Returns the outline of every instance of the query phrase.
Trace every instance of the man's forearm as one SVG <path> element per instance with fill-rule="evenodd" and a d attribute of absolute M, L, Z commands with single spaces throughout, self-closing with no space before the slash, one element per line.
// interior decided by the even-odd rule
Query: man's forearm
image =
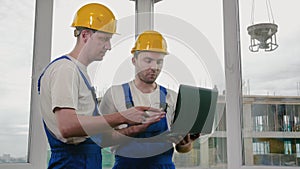
<path fill-rule="evenodd" d="M 60 109 L 56 111 L 55 112 L 57 121 L 60 132 L 64 138 L 73 137 L 79 137 L 89 135 L 93 135 L 111 130 L 112 130 L 112 128 L 123 123 L 124 119 L 125 118 L 119 114 L 121 113 L 113 113 L 108 115 L 100 116 L 87 116 L 77 115 L 74 109 Z"/>

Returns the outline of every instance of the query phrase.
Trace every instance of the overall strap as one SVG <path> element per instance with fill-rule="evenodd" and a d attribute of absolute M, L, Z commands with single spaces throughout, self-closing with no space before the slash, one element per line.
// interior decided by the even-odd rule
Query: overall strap
<path fill-rule="evenodd" d="M 127 109 L 128 109 L 134 106 L 131 92 L 130 88 L 129 83 L 124 83 L 123 85 L 122 83 L 123 90 L 125 97 L 125 104 Z"/>
<path fill-rule="evenodd" d="M 93 114 L 93 116 L 95 116 L 99 115 L 98 105 L 98 101 L 96 96 L 95 89 L 93 86 L 91 86 L 89 82 L 83 73 L 79 68 L 77 65 L 78 71 L 79 69 L 80 74 L 89 90 L 91 91 L 93 99 L 95 103 L 95 108 Z"/>
<path fill-rule="evenodd" d="M 41 79 L 44 75 L 45 72 L 50 65 L 57 61 L 62 59 L 66 59 L 70 60 L 71 59 L 66 56 L 62 56 L 58 58 L 57 58 L 48 64 L 43 71 L 38 80 L 38 94 L 40 94 Z"/>
<path fill-rule="evenodd" d="M 165 87 L 161 86 L 160 87 L 160 108 L 161 108 L 166 111 L 167 107 L 166 97 L 167 95 L 167 91 Z"/>

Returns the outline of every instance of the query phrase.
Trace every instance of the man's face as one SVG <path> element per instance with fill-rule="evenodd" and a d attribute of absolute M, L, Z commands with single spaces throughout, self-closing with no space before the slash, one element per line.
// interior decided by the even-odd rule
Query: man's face
<path fill-rule="evenodd" d="M 112 37 L 112 34 L 97 31 L 94 33 L 92 33 L 88 43 L 89 43 L 89 56 L 91 60 L 95 61 L 99 61 L 103 60 L 103 58 L 107 50 L 111 50 L 111 43 L 110 41 Z"/>
<path fill-rule="evenodd" d="M 136 76 L 142 81 L 148 84 L 150 84 L 154 83 L 161 71 L 163 64 L 164 58 L 164 54 L 155 52 L 140 52 L 137 57 L 134 57 L 132 61 L 135 66 Z"/>

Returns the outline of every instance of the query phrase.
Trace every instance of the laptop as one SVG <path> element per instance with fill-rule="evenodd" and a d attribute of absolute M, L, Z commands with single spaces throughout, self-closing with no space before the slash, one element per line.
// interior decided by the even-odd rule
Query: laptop
<path fill-rule="evenodd" d="M 193 86 L 185 85 L 181 84 L 179 87 L 179 90 L 175 110 L 174 122 L 170 127 L 170 136 L 179 135 L 185 135 L 186 133 L 195 134 L 201 133 L 201 135 L 208 134 L 212 133 L 214 120 L 216 111 L 216 107 L 218 96 L 218 91 L 214 89 L 210 89 Z"/>

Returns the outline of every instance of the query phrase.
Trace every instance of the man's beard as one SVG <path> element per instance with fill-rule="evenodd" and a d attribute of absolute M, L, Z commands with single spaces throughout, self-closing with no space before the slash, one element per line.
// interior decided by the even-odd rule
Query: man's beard
<path fill-rule="evenodd" d="M 143 82 L 147 84 L 153 84 L 156 80 L 158 75 L 154 76 L 156 77 L 152 79 L 151 77 L 151 79 L 145 78 L 147 77 L 143 75 L 143 72 L 140 72 L 137 74 L 139 79 Z"/>

